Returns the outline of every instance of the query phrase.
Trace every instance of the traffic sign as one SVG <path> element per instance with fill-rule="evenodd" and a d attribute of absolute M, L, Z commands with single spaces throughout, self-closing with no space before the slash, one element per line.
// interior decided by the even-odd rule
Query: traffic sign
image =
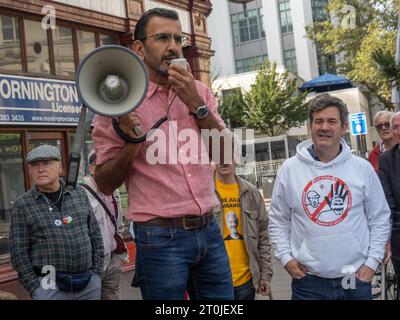
<path fill-rule="evenodd" d="M 350 114 L 351 134 L 355 136 L 359 135 L 363 135 L 367 134 L 367 127 L 366 116 L 365 112 L 359 112 L 361 113 Z"/>

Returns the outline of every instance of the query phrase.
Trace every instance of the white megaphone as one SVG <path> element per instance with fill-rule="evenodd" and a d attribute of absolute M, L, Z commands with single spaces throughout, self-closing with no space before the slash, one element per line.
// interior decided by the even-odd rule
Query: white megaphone
<path fill-rule="evenodd" d="M 71 189 L 75 188 L 79 171 L 80 156 L 85 137 L 89 130 L 92 123 L 93 113 L 89 113 L 86 117 L 87 108 L 96 113 L 104 116 L 115 117 L 121 116 L 129 113 L 135 110 L 142 102 L 146 95 L 148 88 L 148 77 L 147 70 L 142 60 L 131 49 L 117 45 L 107 45 L 95 49 L 86 56 L 80 63 L 76 72 L 76 82 L 78 94 L 82 104 L 82 108 L 76 133 L 71 151 L 69 160 L 68 173 L 66 181 L 66 188 Z M 119 135 L 123 135 L 114 118 L 112 124 Z M 135 143 L 143 141 L 143 137 L 139 138 Z"/>
<path fill-rule="evenodd" d="M 89 53 L 81 62 L 76 73 L 76 82 L 79 96 L 84 106 L 86 106 L 95 113 L 105 116 L 119 116 L 127 114 L 135 110 L 141 103 L 145 97 L 148 87 L 148 77 L 146 67 L 140 58 L 131 49 L 116 45 L 106 45 L 98 48 Z"/>

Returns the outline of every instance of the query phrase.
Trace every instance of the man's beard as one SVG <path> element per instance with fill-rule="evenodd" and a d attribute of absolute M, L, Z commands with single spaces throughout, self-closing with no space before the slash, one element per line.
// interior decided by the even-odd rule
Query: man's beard
<path fill-rule="evenodd" d="M 164 66 L 163 63 L 166 60 L 170 60 L 178 58 L 178 56 L 174 54 L 170 54 L 172 55 L 163 56 L 160 63 L 155 69 L 160 75 L 164 77 L 168 77 L 168 71 L 169 67 L 168 66 Z"/>

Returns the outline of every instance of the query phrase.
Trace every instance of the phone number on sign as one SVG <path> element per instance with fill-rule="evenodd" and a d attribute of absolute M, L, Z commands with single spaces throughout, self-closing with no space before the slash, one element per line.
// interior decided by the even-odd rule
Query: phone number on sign
<path fill-rule="evenodd" d="M 0 121 L 6 121 L 19 122 L 23 122 L 24 120 L 24 116 L 22 115 L 11 115 L 11 116 L 7 114 L 0 114 Z"/>

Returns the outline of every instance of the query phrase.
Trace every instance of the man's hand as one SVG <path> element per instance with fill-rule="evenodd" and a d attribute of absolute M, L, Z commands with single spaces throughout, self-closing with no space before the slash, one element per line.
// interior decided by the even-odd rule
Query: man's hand
<path fill-rule="evenodd" d="M 386 244 L 385 249 L 385 254 L 384 261 L 383 259 L 384 264 L 387 264 L 389 261 L 392 255 L 391 246 L 391 240 L 389 239 Z"/>
<path fill-rule="evenodd" d="M 266 296 L 270 294 L 270 283 L 269 281 L 260 279 L 258 288 L 257 289 L 257 294 L 262 294 L 260 295 Z"/>
<path fill-rule="evenodd" d="M 132 112 L 127 115 L 125 115 L 119 118 L 118 121 L 120 129 L 127 135 L 132 138 L 136 138 L 141 135 L 140 128 L 140 117 L 138 113 L 136 112 Z"/>
<path fill-rule="evenodd" d="M 360 280 L 364 282 L 371 282 L 373 277 L 375 274 L 375 270 L 374 270 L 369 267 L 365 265 L 362 265 L 358 271 L 356 273 L 356 277 Z"/>
<path fill-rule="evenodd" d="M 305 266 L 300 263 L 295 259 L 291 259 L 285 266 L 285 268 L 290 275 L 291 275 L 293 279 L 300 279 L 304 277 L 306 272 L 310 271 Z"/>
<path fill-rule="evenodd" d="M 171 85 L 182 102 L 188 107 L 190 112 L 195 112 L 199 106 L 205 105 L 205 103 L 198 93 L 194 77 L 190 72 L 183 68 L 175 64 L 171 64 L 168 71 L 169 75 L 168 79 Z"/>

